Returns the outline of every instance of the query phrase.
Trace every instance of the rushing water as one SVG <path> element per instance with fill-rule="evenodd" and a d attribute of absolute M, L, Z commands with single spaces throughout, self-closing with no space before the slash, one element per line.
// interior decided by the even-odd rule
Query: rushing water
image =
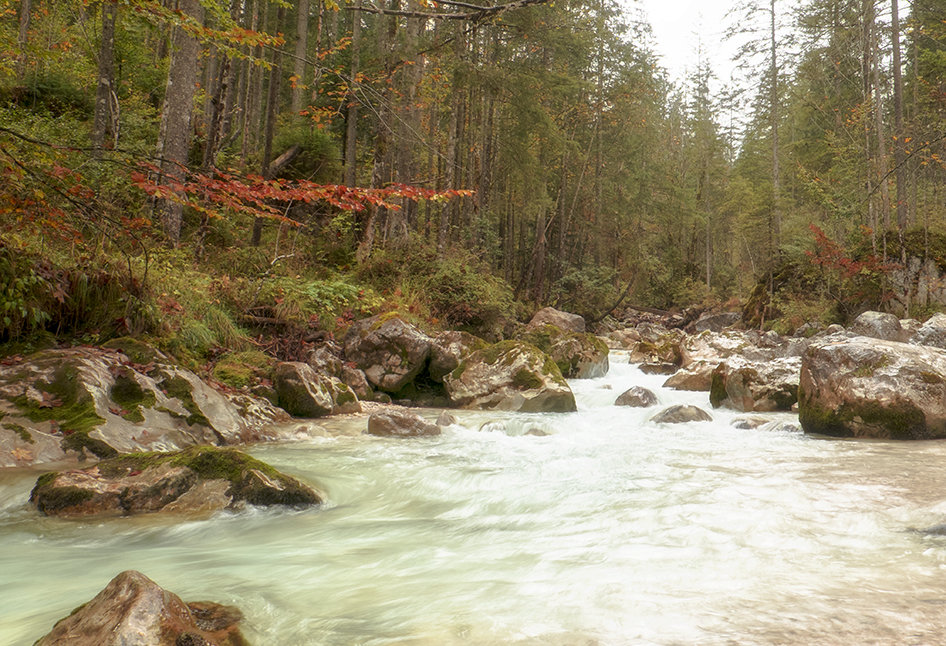
<path fill-rule="evenodd" d="M 946 538 L 917 532 L 946 518 L 946 443 L 851 442 L 819 439 L 784 430 L 738 430 L 731 425 L 736 412 L 713 410 L 714 422 L 658 426 L 647 421 L 654 410 L 619 408 L 611 404 L 625 388 L 640 384 L 656 390 L 662 405 L 681 402 L 708 406 L 706 394 L 661 390 L 662 377 L 644 375 L 615 353 L 607 378 L 571 382 L 581 409 L 574 414 L 465 413 L 438 438 L 391 440 L 359 435 L 365 421 L 328 420 L 318 426 L 342 434 L 254 448 L 252 454 L 322 489 L 330 502 L 312 511 L 254 510 L 199 519 L 152 516 L 86 522 L 43 518 L 25 504 L 36 473 L 0 474 L 0 644 L 30 644 L 73 608 L 92 597 L 120 570 L 137 569 L 187 600 L 207 599 L 237 605 L 246 612 L 245 632 L 255 645 L 336 644 L 611 644 L 946 644 Z"/>

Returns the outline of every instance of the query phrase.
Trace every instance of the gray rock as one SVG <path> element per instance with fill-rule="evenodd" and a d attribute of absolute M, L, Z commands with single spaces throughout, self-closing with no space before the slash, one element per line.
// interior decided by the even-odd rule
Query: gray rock
<path fill-rule="evenodd" d="M 648 389 L 640 386 L 634 386 L 629 389 L 620 395 L 615 401 L 615 406 L 642 407 L 648 407 L 656 405 L 658 402 L 656 395 Z"/>
<path fill-rule="evenodd" d="M 862 337 L 847 338 L 837 338 L 812 345 L 805 354 L 801 367 L 799 405 L 799 418 L 805 432 L 845 437 L 892 439 L 946 439 L 946 351 L 937 348 Z"/>
<path fill-rule="evenodd" d="M 527 412 L 559 412 L 576 410 L 574 395 L 553 360 L 534 346 L 517 341 L 504 341 L 475 352 L 461 362 L 455 370 L 444 378 L 444 386 L 453 405 L 464 408 L 511 410 Z"/>
<path fill-rule="evenodd" d="M 409 384 L 425 368 L 430 352 L 431 338 L 397 316 L 380 315 L 354 323 L 345 336 L 344 343 L 345 358 L 364 371 L 368 381 L 376 388 L 394 394 Z"/>
<path fill-rule="evenodd" d="M 439 415 L 437 419 L 436 424 L 441 427 L 453 425 L 458 423 L 457 418 L 453 414 L 448 411 L 444 410 Z"/>
<path fill-rule="evenodd" d="M 208 602 L 185 603 L 176 595 L 164 589 L 139 572 L 129 570 L 119 574 L 94 598 L 57 623 L 51 632 L 36 642 L 35 646 L 183 646 L 187 645 L 244 646 L 247 642 L 240 632 L 239 624 L 244 615 L 236 608 Z"/>
<path fill-rule="evenodd" d="M 753 416 L 743 416 L 732 419 L 731 426 L 738 429 L 746 429 L 746 430 L 758 428 L 771 422 L 767 417 Z"/>
<path fill-rule="evenodd" d="M 679 370 L 672 375 L 664 382 L 663 386 L 669 388 L 685 391 L 709 391 L 711 387 L 713 371 L 719 362 L 705 361 L 692 362 L 685 368 Z"/>
<path fill-rule="evenodd" d="M 671 375 L 677 372 L 679 368 L 678 365 L 672 363 L 658 362 L 645 362 L 640 365 L 640 369 L 644 374 L 653 375 Z"/>
<path fill-rule="evenodd" d="M 899 318 L 893 314 L 873 311 L 866 311 L 859 315 L 850 326 L 850 331 L 856 335 L 891 341 L 902 341 L 902 329 Z"/>
<path fill-rule="evenodd" d="M 551 307 L 547 307 L 538 311 L 528 323 L 528 327 L 540 327 L 547 324 L 553 325 L 561 329 L 576 332 L 586 332 L 586 324 L 584 318 L 580 315 L 564 312 Z"/>
<path fill-rule="evenodd" d="M 315 505 L 322 501 L 314 490 L 258 460 L 235 450 L 204 446 L 171 453 L 140 453 L 107 459 L 87 469 L 52 472 L 40 477 L 30 495 L 30 502 L 45 515 L 65 516 L 126 515 L 162 511 L 187 512 L 238 508 L 245 504 L 263 505 Z"/>
<path fill-rule="evenodd" d="M 946 349 L 946 314 L 942 313 L 937 313 L 924 322 L 915 332 L 910 340 L 914 344 L 929 346 Z"/>
<path fill-rule="evenodd" d="M 360 400 L 370 400 L 373 392 L 364 372 L 353 365 L 343 363 L 340 370 L 339 379 L 353 391 Z"/>
<path fill-rule="evenodd" d="M 737 324 L 741 322 L 742 316 L 740 312 L 725 312 L 721 313 L 706 313 L 702 315 L 692 325 L 692 331 L 696 333 L 707 331 L 716 332 L 720 332 L 727 328 Z"/>
<path fill-rule="evenodd" d="M 428 370 L 431 379 L 437 382 L 442 383 L 445 376 L 457 368 L 461 360 L 473 352 L 489 345 L 485 341 L 471 334 L 460 331 L 445 331 L 432 336 L 430 344 L 430 359 Z"/>
<path fill-rule="evenodd" d="M 751 363 L 740 357 L 733 357 L 720 363 L 713 372 L 710 393 L 710 402 L 714 408 L 725 407 L 747 412 L 791 411 L 798 398 L 799 373 L 802 359 L 795 357 L 787 357 L 760 363 Z"/>
<path fill-rule="evenodd" d="M 652 417 L 651 421 L 657 423 L 665 423 L 669 424 L 684 423 L 696 421 L 712 421 L 712 417 L 707 413 L 698 407 L 690 405 L 676 405 L 664 409 Z"/>
<path fill-rule="evenodd" d="M 309 364 L 298 362 L 282 362 L 274 368 L 274 384 L 277 394 L 279 405 L 291 415 L 298 417 L 314 418 L 332 414 L 358 412 L 362 409 L 355 394 L 346 384 L 334 377 L 316 372 Z"/>
<path fill-rule="evenodd" d="M 382 437 L 416 437 L 441 435 L 441 430 L 439 426 L 429 422 L 416 413 L 400 410 L 390 410 L 369 415 L 367 426 L 367 434 Z"/>

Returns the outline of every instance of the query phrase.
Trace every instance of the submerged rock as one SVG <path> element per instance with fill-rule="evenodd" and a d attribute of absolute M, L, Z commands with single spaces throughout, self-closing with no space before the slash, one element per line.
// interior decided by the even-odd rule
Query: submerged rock
<path fill-rule="evenodd" d="M 162 588 L 140 572 L 129 570 L 119 574 L 94 598 L 57 623 L 51 632 L 36 642 L 35 646 L 246 646 L 247 642 L 238 628 L 243 616 L 239 609 L 210 602 L 185 603 L 176 595 Z"/>
<path fill-rule="evenodd" d="M 464 408 L 510 410 L 528 412 L 563 412 L 576 410 L 575 397 L 554 361 L 534 346 L 517 341 L 504 341 L 475 352 L 461 362 L 455 370 L 444 378 L 444 385 L 453 405 Z"/>
<path fill-rule="evenodd" d="M 675 405 L 664 409 L 656 414 L 651 419 L 652 422 L 669 424 L 684 423 L 696 421 L 712 421 L 712 417 L 700 408 L 692 405 Z"/>
<path fill-rule="evenodd" d="M 416 437 L 441 435 L 441 430 L 439 426 L 426 420 L 418 414 L 402 410 L 390 410 L 370 415 L 367 424 L 367 434 L 383 437 Z"/>
<path fill-rule="evenodd" d="M 805 354 L 801 368 L 799 396 L 799 418 L 805 432 L 844 437 L 895 439 L 946 439 L 946 351 L 936 348 L 863 337 L 829 339 L 811 346 Z"/>
<path fill-rule="evenodd" d="M 657 397 L 653 392 L 646 388 L 639 386 L 634 386 L 622 393 L 615 401 L 615 406 L 642 407 L 648 407 L 656 405 L 658 401 Z"/>
<path fill-rule="evenodd" d="M 90 468 L 47 473 L 40 477 L 30 495 L 30 502 L 44 514 L 57 516 L 124 515 L 161 511 L 187 512 L 237 508 L 245 504 L 260 505 L 314 505 L 322 502 L 318 494 L 311 488 L 256 459 L 235 450 L 203 446 L 172 453 L 155 452 L 125 455 L 103 461 Z"/>

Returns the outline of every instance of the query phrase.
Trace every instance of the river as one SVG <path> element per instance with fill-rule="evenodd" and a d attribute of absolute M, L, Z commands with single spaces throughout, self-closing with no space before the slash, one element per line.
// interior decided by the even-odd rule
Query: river
<path fill-rule="evenodd" d="M 252 447 L 253 455 L 322 489 L 329 502 L 319 510 L 252 510 L 200 518 L 149 516 L 89 521 L 43 518 L 25 504 L 36 472 L 0 471 L 0 644 L 31 644 L 74 608 L 92 597 L 119 571 L 135 568 L 188 601 L 205 599 L 239 606 L 246 613 L 244 632 L 254 645 L 445 645 L 946 644 L 946 537 L 914 531 L 946 521 L 946 443 L 841 441 L 816 438 L 788 430 L 734 428 L 735 411 L 711 410 L 715 421 L 663 426 L 647 422 L 656 409 L 615 408 L 612 401 L 632 384 L 653 388 L 664 405 L 693 402 L 710 411 L 707 394 L 662 390 L 663 377 L 643 375 L 622 353 L 612 353 L 610 373 L 604 378 L 571 382 L 580 410 L 571 414 L 455 413 L 460 421 L 436 438 L 393 440 L 359 435 L 365 420 L 320 419 L 318 426 L 333 432 L 283 444 Z M 788 414 L 771 414 L 772 421 L 798 421 Z"/>

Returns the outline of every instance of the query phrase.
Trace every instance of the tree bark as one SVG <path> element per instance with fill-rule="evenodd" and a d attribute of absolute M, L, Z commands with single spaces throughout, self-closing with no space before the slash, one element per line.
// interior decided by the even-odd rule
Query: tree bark
<path fill-rule="evenodd" d="M 198 41 L 181 28 L 175 28 L 172 33 L 172 49 L 161 120 L 157 152 L 163 183 L 183 181 L 192 135 L 193 106 L 200 65 L 200 46 Z M 171 245 L 175 246 L 180 242 L 183 206 L 172 200 L 160 200 L 158 204 L 159 214 L 163 229 Z M 181 0 L 180 5 L 181 10 L 199 22 L 203 22 L 203 7 L 198 0 Z"/>
<path fill-rule="evenodd" d="M 894 90 L 894 156 L 897 198 L 897 221 L 898 229 L 902 232 L 908 227 L 907 182 L 907 176 L 904 164 L 905 157 L 904 146 L 902 69 L 900 42 L 900 30 L 898 0 L 891 0 L 891 35 Z"/>
<path fill-rule="evenodd" d="M 356 186 L 357 176 L 357 157 L 356 152 L 357 138 L 358 100 L 355 94 L 360 64 L 361 14 L 357 11 L 352 13 L 351 63 L 349 84 L 350 88 L 346 117 L 345 154 L 344 183 L 350 187 Z M 356 0 L 356 7 L 361 7 L 362 0 Z"/>
<path fill-rule="evenodd" d="M 115 30 L 117 11 L 117 2 L 113 0 L 105 0 L 102 4 L 102 30 L 98 56 L 98 76 L 91 141 L 94 147 L 99 149 L 103 148 L 109 135 L 114 139 L 117 135 L 117 130 L 112 109 L 113 104 L 114 82 L 114 52 Z M 97 150 L 96 155 L 102 154 Z"/>
<path fill-rule="evenodd" d="M 304 93 L 304 81 L 306 77 L 306 57 L 308 46 L 308 31 L 310 4 L 310 0 L 299 0 L 298 4 L 297 25 L 297 35 L 295 47 L 295 56 L 293 70 L 293 75 L 295 79 L 291 94 L 291 112 L 296 116 L 301 112 Z"/>

